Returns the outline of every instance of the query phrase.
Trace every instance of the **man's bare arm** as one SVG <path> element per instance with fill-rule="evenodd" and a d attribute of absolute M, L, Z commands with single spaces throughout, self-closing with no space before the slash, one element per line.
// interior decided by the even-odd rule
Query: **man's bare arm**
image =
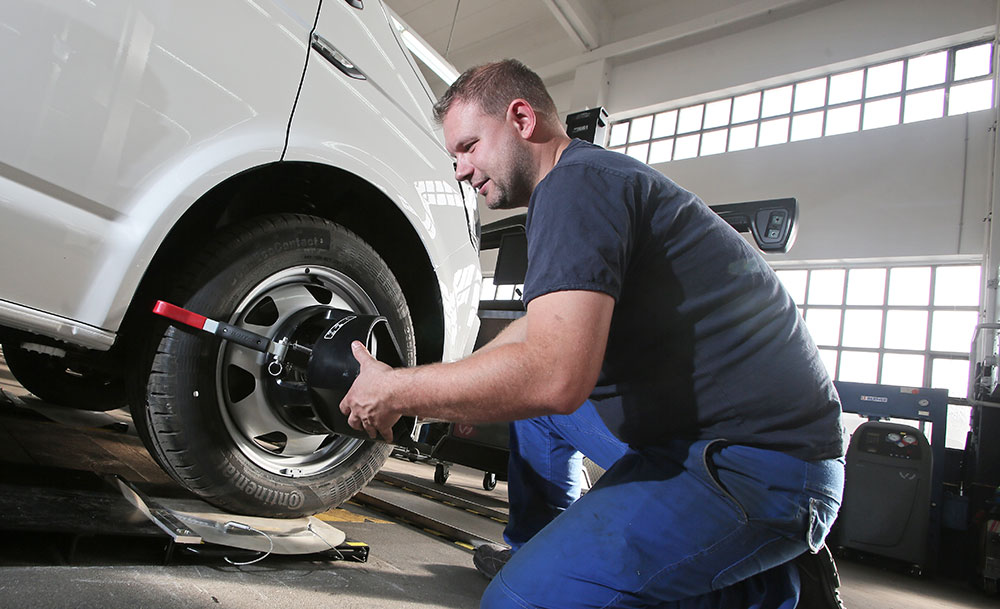
<path fill-rule="evenodd" d="M 610 296 L 599 292 L 566 291 L 551 293 L 531 300 L 525 316 L 514 324 L 485 350 L 480 350 L 458 362 L 394 370 L 370 357 L 359 342 L 355 347 L 355 354 L 362 363 L 361 374 L 340 406 L 353 426 L 366 429 L 373 438 L 376 431 L 387 437 L 392 424 L 403 414 L 461 422 L 507 421 L 551 414 L 567 414 L 574 411 L 588 397 L 596 382 L 603 359 L 614 301 Z"/>

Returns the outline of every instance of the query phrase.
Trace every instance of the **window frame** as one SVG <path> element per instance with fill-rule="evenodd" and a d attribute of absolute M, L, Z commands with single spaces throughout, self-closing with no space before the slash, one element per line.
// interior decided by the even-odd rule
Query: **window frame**
<path fill-rule="evenodd" d="M 982 39 L 975 41 L 829 73 L 783 84 L 750 90 L 734 95 L 711 99 L 692 104 L 666 107 L 661 110 L 612 122 L 609 126 L 608 135 L 617 127 L 625 125 L 624 145 L 608 145 L 609 149 L 627 154 L 648 163 L 654 144 L 669 142 L 670 153 L 661 156 L 670 160 L 655 162 L 657 164 L 698 157 L 761 148 L 762 125 L 773 121 L 787 119 L 785 139 L 765 146 L 836 136 L 905 124 L 907 99 L 911 96 L 943 89 L 942 113 L 937 118 L 955 116 L 949 113 L 952 87 L 993 80 L 996 67 L 993 39 Z M 945 78 L 943 82 L 907 89 L 907 81 L 911 60 L 946 51 Z M 955 80 L 956 54 L 962 49 L 990 44 L 990 64 L 987 74 Z M 867 96 L 869 71 L 902 61 L 902 67 L 899 91 Z M 830 103 L 831 78 L 861 70 L 862 74 L 860 96 L 854 100 Z M 899 99 L 898 115 L 895 123 L 865 128 L 866 107 L 893 99 Z M 854 106 L 860 106 L 857 130 L 841 131 L 827 135 L 828 118 L 831 111 Z M 800 86 L 811 84 L 825 79 L 824 105 L 795 111 L 796 96 Z M 785 88 L 792 87 L 788 111 L 763 117 L 764 101 L 766 92 Z M 819 135 L 793 140 L 792 135 L 796 117 L 822 112 Z M 759 93 L 757 117 L 733 123 L 737 98 Z M 705 128 L 705 122 L 709 105 L 729 100 L 729 122 L 724 125 Z M 757 124 L 754 146 L 730 150 L 732 129 Z M 678 131 L 682 111 L 699 107 L 701 112 L 699 129 L 682 133 Z M 703 153 L 704 135 L 725 131 L 725 145 L 722 152 Z M 655 137 L 657 116 L 675 111 L 674 128 L 670 135 Z M 697 153 L 676 159 L 677 139 L 698 136 Z M 631 127 L 633 122 L 648 119 L 652 119 L 649 137 L 632 141 Z M 910 122 L 921 122 L 935 118 L 920 118 Z M 644 147 L 644 152 L 639 153 L 640 147 Z M 994 103 L 991 97 L 989 108 Z"/>

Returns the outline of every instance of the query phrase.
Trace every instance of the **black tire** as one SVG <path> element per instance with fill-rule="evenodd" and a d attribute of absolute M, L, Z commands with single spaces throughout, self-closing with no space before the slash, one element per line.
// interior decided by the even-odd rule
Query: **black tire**
<path fill-rule="evenodd" d="M 497 477 L 495 473 L 485 472 L 482 485 L 484 490 L 491 491 L 495 489 L 497 485 Z"/>
<path fill-rule="evenodd" d="M 126 403 L 124 377 L 99 370 L 89 364 L 87 358 L 77 354 L 71 354 L 66 357 L 51 355 L 24 348 L 24 341 L 6 341 L 2 346 L 4 358 L 9 371 L 22 386 L 46 403 L 83 410 L 106 411 L 123 407 Z"/>
<path fill-rule="evenodd" d="M 447 464 L 439 463 L 435 467 L 434 482 L 441 485 L 445 485 L 450 476 L 449 466 Z"/>
<path fill-rule="evenodd" d="M 365 486 L 382 466 L 392 449 L 388 444 L 331 434 L 309 434 L 298 431 L 274 414 L 265 386 L 264 356 L 204 333 L 160 322 L 146 360 L 149 372 L 134 418 L 151 453 L 173 478 L 208 502 L 231 512 L 272 517 L 298 517 L 337 507 Z M 281 215 L 255 219 L 227 231 L 184 265 L 172 294 L 157 296 L 197 313 L 277 339 L 292 312 L 332 306 L 386 316 L 408 363 L 415 362 L 415 342 L 411 319 L 401 289 L 386 264 L 370 246 L 345 228 L 313 216 Z"/>

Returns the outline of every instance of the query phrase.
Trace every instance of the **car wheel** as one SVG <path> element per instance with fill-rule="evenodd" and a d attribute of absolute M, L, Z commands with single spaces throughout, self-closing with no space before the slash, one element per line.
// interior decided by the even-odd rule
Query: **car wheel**
<path fill-rule="evenodd" d="M 2 348 L 7 367 L 16 380 L 26 389 L 42 400 L 51 404 L 85 410 L 104 411 L 125 407 L 125 389 L 123 377 L 93 368 L 85 358 L 73 353 L 63 356 L 47 353 L 47 347 L 26 341 L 8 341 L 3 343 Z"/>
<path fill-rule="evenodd" d="M 392 449 L 387 444 L 314 430 L 303 431 L 283 405 L 267 370 L 268 358 L 263 354 L 188 328 L 160 323 L 157 340 L 146 357 L 149 372 L 138 412 L 133 414 L 150 451 L 169 474 L 200 497 L 228 511 L 271 517 L 294 517 L 315 513 L 341 504 L 366 485 L 381 467 Z M 341 226 L 311 216 L 283 215 L 259 218 L 227 232 L 187 264 L 171 302 L 195 312 L 276 339 L 291 335 L 300 323 L 333 308 L 386 316 L 407 362 L 415 363 L 415 340 L 410 316 L 402 291 L 386 264 L 366 242 Z"/>

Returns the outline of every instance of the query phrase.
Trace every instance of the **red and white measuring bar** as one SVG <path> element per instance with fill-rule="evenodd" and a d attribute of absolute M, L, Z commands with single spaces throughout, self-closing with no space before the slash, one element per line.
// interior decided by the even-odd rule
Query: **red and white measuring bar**
<path fill-rule="evenodd" d="M 265 353 L 271 352 L 273 343 L 271 339 L 248 330 L 215 320 L 163 301 L 157 301 L 153 309 L 154 313 L 178 322 L 210 333 L 248 348 Z"/>

